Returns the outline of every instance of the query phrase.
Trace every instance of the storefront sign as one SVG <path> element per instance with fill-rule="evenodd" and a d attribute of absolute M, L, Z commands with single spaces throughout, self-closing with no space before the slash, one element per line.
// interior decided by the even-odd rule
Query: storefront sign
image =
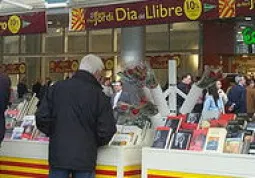
<path fill-rule="evenodd" d="M 166 55 L 164 56 L 147 56 L 146 59 L 149 63 L 151 66 L 151 68 L 156 69 L 168 69 L 168 61 L 171 60 L 176 60 L 177 66 L 179 66 L 180 62 L 180 55 Z"/>
<path fill-rule="evenodd" d="M 77 60 L 67 60 L 63 61 L 62 60 L 58 61 L 50 61 L 49 66 L 50 73 L 65 73 L 74 72 L 78 70 L 78 68 L 79 64 Z"/>
<path fill-rule="evenodd" d="M 82 8 L 75 8 L 70 10 L 70 20 L 69 29 L 72 31 L 82 31 L 86 29 L 94 29 L 113 28 L 133 26 L 160 24 L 185 21 L 206 20 L 216 19 L 223 18 L 232 18 L 240 16 L 254 15 L 255 11 L 254 6 L 254 0 L 159 0 L 152 0 L 148 1 L 142 1 L 134 3 L 120 4 L 96 7 Z"/>
<path fill-rule="evenodd" d="M 252 28 L 248 27 L 246 28 L 242 31 L 244 43 L 248 45 L 255 44 L 255 30 Z"/>
<path fill-rule="evenodd" d="M 24 63 L 18 63 L 14 64 L 4 64 L 0 66 L 3 67 L 4 73 L 9 74 L 25 74 L 26 72 L 26 64 Z"/>
<path fill-rule="evenodd" d="M 105 66 L 105 70 L 113 70 L 114 68 L 114 61 L 113 57 L 109 58 L 102 58 L 103 61 Z"/>
<path fill-rule="evenodd" d="M 236 16 L 245 16 L 254 15 L 255 13 L 255 0 L 236 0 Z"/>
<path fill-rule="evenodd" d="M 45 12 L 37 12 L 35 13 L 18 15 L 0 16 L 0 36 L 16 35 L 25 34 L 42 33 L 46 32 L 46 19 Z"/>
<path fill-rule="evenodd" d="M 70 13 L 70 30 L 76 31 L 80 31 L 86 29 L 92 29 L 111 28 L 133 26 L 160 24 L 172 22 L 179 22 L 181 21 L 213 19 L 218 18 L 218 1 L 206 0 L 164 0 L 159 1 L 157 0 L 153 0 L 149 1 L 145 1 L 133 3 L 121 4 L 87 8 L 85 9 L 71 9 Z"/>

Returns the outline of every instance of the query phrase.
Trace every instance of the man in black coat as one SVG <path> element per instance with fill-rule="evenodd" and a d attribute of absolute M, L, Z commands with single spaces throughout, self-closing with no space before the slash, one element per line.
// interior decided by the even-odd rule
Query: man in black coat
<path fill-rule="evenodd" d="M 236 76 L 235 79 L 236 85 L 231 88 L 228 94 L 227 112 L 238 113 L 245 113 L 247 112 L 246 101 L 246 90 L 245 86 L 246 82 L 245 78 L 243 76 L 239 75 L 240 76 Z"/>
<path fill-rule="evenodd" d="M 189 92 L 191 88 L 192 77 L 191 74 L 186 74 L 182 77 L 182 81 L 181 82 L 177 84 L 177 88 L 183 92 L 183 93 L 187 95 Z M 180 109 L 182 105 L 185 100 L 185 99 L 178 94 L 177 95 L 177 110 L 179 110 Z"/>
<path fill-rule="evenodd" d="M 10 92 L 11 82 L 8 76 L 2 73 L 0 69 L 0 146 L 4 137 L 5 131 L 5 120 L 4 113 L 7 108 L 7 106 L 9 102 Z"/>
<path fill-rule="evenodd" d="M 77 178 L 94 178 L 98 147 L 108 144 L 112 137 L 116 131 L 116 127 L 110 102 L 103 92 L 99 81 L 104 65 L 99 57 L 92 55 L 87 55 L 82 60 L 78 71 L 71 79 L 58 82 L 51 86 L 49 88 L 36 114 L 36 122 L 38 129 L 50 136 L 49 149 L 49 157 L 50 173 L 49 178 L 69 178 L 69 174 Z"/>

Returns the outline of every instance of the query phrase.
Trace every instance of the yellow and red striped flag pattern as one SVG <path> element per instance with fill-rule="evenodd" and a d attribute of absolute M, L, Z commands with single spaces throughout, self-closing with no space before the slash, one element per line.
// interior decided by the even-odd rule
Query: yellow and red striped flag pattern
<path fill-rule="evenodd" d="M 85 30 L 86 26 L 85 13 L 85 9 L 83 8 L 74 8 L 72 9 L 71 10 L 71 16 L 70 21 L 71 19 L 70 30 L 73 31 L 81 31 Z"/>
<path fill-rule="evenodd" d="M 235 17 L 235 0 L 219 0 L 219 17 L 222 18 L 226 18 Z"/>

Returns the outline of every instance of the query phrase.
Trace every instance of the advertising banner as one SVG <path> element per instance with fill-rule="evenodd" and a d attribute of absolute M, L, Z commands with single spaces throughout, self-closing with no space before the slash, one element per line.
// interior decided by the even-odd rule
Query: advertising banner
<path fill-rule="evenodd" d="M 45 33 L 47 29 L 46 21 L 46 17 L 45 12 L 34 12 L 36 13 L 22 14 L 18 15 L 0 16 L 0 36 L 6 36 L 15 35 L 28 34 L 41 33 Z"/>
<path fill-rule="evenodd" d="M 26 72 L 26 64 L 24 63 L 17 63 L 13 64 L 4 64 L 0 66 L 3 67 L 4 73 L 9 74 L 25 74 Z"/>
<path fill-rule="evenodd" d="M 176 22 L 205 20 L 225 18 L 232 18 L 240 16 L 255 15 L 254 4 L 255 0 L 151 0 L 149 1 L 142 1 L 134 3 L 118 4 L 105 6 L 82 8 L 78 8 L 70 9 L 70 22 L 69 27 L 70 31 L 82 31 L 86 29 L 94 29 L 115 28 L 146 25 L 161 24 Z"/>
<path fill-rule="evenodd" d="M 87 29 L 93 29 L 112 28 L 132 26 L 136 26 L 157 24 L 161 24 L 173 22 L 190 21 L 198 20 L 213 19 L 218 18 L 218 1 L 206 0 L 159 0 L 153 0 L 149 1 L 144 1 L 133 3 L 110 5 L 107 6 L 91 7 L 83 9 L 76 8 L 70 10 L 70 24 L 69 29 L 75 31 L 81 31 Z"/>
<path fill-rule="evenodd" d="M 50 73 L 65 73 L 74 72 L 78 70 L 79 62 L 76 60 L 61 60 L 57 61 L 50 61 L 49 65 L 49 69 Z"/>

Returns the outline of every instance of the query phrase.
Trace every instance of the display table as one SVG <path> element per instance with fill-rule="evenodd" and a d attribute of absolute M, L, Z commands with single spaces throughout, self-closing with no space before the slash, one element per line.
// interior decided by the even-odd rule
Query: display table
<path fill-rule="evenodd" d="M 143 148 L 142 155 L 142 178 L 255 178 L 255 171 L 254 167 L 255 163 L 255 156 L 251 155 L 224 154 L 214 153 L 205 153 L 186 151 L 172 150 L 168 150 L 148 148 Z"/>
<path fill-rule="evenodd" d="M 43 178 L 48 178 L 48 165 L 47 161 L 48 153 L 48 143 L 44 143 L 29 141 L 4 141 L 2 146 L 0 149 L 0 177 L 9 178 L 20 178 L 24 177 Z M 98 156 L 96 171 L 96 178 L 104 178 L 108 177 L 115 178 L 136 178 L 141 177 L 141 157 L 142 151 L 141 147 L 127 146 L 123 147 L 117 146 L 107 146 L 99 149 Z"/>

